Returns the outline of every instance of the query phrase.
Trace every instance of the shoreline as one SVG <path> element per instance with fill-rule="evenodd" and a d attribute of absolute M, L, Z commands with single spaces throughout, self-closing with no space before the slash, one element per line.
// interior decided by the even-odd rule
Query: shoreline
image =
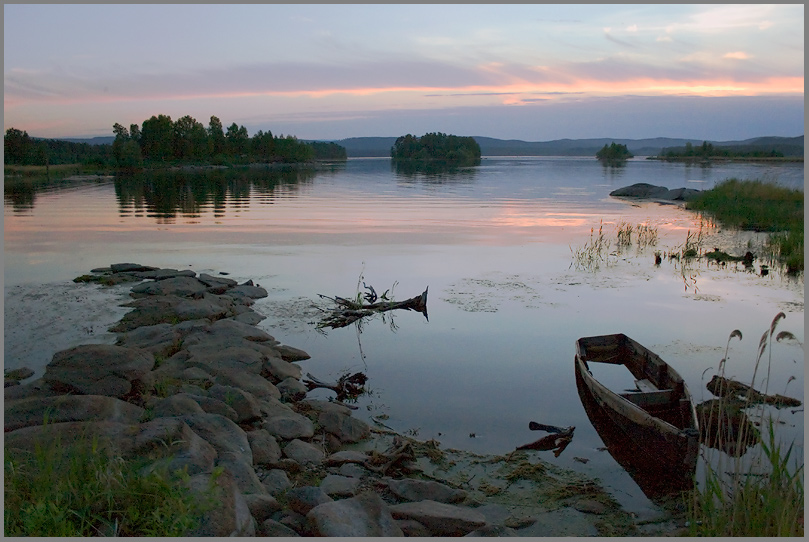
<path fill-rule="evenodd" d="M 208 442 L 217 450 L 219 459 L 188 458 L 202 477 L 217 464 L 230 473 L 234 502 L 243 502 L 252 513 L 237 526 L 234 510 L 228 533 L 265 534 L 278 523 L 300 534 L 323 533 L 313 505 L 305 514 L 282 506 L 290 490 L 270 491 L 266 480 L 283 472 L 290 483 L 321 477 L 320 485 L 306 485 L 324 493 L 331 503 L 369 499 L 398 517 L 391 528 L 425 535 L 447 535 L 423 517 L 419 527 L 412 522 L 414 505 L 436 499 L 449 491 L 451 512 L 471 517 L 466 533 L 488 528 L 506 536 L 593 535 L 617 534 L 647 536 L 679 528 L 678 519 L 664 516 L 657 522 L 638 525 L 598 485 L 580 475 L 551 465 L 523 452 L 500 456 L 481 456 L 457 450 L 439 450 L 435 443 L 417 441 L 351 417 L 350 410 L 334 402 L 307 399 L 295 361 L 309 355 L 284 345 L 254 326 L 264 317 L 251 309 L 254 300 L 267 295 L 249 282 L 241 285 L 220 276 L 190 276 L 192 271 L 154 270 L 132 273 L 153 273 L 155 278 L 134 277 L 136 309 L 120 318 L 116 347 L 151 354 L 156 362 L 131 382 L 141 391 L 110 396 L 73 389 L 71 400 L 102 396 L 142 409 L 138 417 L 127 422 L 140 428 L 183 418 L 193 431 L 208 417 L 221 415 L 197 410 L 204 403 L 210 406 L 215 399 L 208 392 L 226 387 L 244 399 L 243 411 L 233 422 L 250 444 L 253 459 L 234 466 L 222 460 L 223 444 L 208 432 Z M 50 376 L 6 389 L 6 430 L 10 422 L 9 407 L 63 401 L 53 385 L 56 377 Z M 258 389 L 250 379 L 238 378 L 230 361 L 212 360 L 208 354 L 223 349 L 248 348 L 264 352 L 266 359 L 247 372 L 264 377 Z M 29 443 L 36 431 L 29 412 L 26 426 L 6 433 L 6 442 Z M 54 415 L 51 430 L 64 423 L 98 427 L 102 421 L 64 412 L 65 422 Z M 185 305 L 211 303 L 231 298 L 213 309 L 220 318 L 201 319 Z M 155 391 L 160 378 L 177 379 L 175 392 L 159 398 Z M 418 498 L 402 498 L 401 481 L 422 491 Z M 329 494 L 322 486 L 327 481 L 356 486 Z M 379 473 L 371 460 L 381 454 L 391 463 Z M 202 337 L 220 334 L 218 347 L 202 341 Z M 190 294 L 186 290 L 202 279 L 209 285 Z M 269 449 L 278 450 L 267 463 L 256 462 Z M 140 310 L 172 298 L 177 298 L 152 311 Z M 355 517 L 354 528 L 371 528 Z M 150 420 L 143 422 L 143 412 L 153 412 Z M 305 454 L 315 454 L 317 461 L 304 460 Z M 97 277 L 117 275 L 97 270 Z M 188 402 L 187 396 L 209 398 Z M 220 309 L 226 305 L 231 314 L 225 316 Z M 53 371 L 56 355 L 45 372 Z M 291 424 L 299 429 L 286 433 Z M 265 430 L 276 444 L 270 445 Z M 207 390 L 198 383 L 211 383 Z M 261 436 L 262 445 L 252 445 Z"/>

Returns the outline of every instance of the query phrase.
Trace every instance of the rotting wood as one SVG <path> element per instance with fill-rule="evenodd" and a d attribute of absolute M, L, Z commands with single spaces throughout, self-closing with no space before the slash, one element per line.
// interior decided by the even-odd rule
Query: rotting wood
<path fill-rule="evenodd" d="M 364 386 L 367 381 L 367 376 L 361 372 L 351 374 L 345 374 L 333 383 L 325 382 L 316 378 L 310 373 L 306 374 L 307 378 L 302 381 L 310 391 L 316 388 L 325 388 L 335 391 L 337 395 L 335 402 L 345 406 L 351 407 L 341 402 L 347 399 L 355 399 L 365 392 Z"/>
<path fill-rule="evenodd" d="M 745 400 L 751 403 L 761 403 L 770 404 L 778 408 L 785 407 L 794 407 L 801 406 L 802 402 L 796 399 L 777 394 L 773 395 L 764 394 L 743 383 L 723 377 L 715 375 L 706 386 L 711 393 L 718 397 L 734 397 Z"/>
<path fill-rule="evenodd" d="M 340 328 L 372 315 L 398 309 L 412 310 L 423 314 L 428 320 L 427 303 L 428 287 L 421 295 L 402 301 L 377 301 L 370 303 L 363 303 L 337 296 L 331 297 L 318 293 L 319 298 L 327 299 L 335 303 L 336 307 L 329 310 L 323 310 L 326 314 L 317 325 L 318 328 Z M 376 299 L 375 294 L 373 297 L 368 299 Z"/>

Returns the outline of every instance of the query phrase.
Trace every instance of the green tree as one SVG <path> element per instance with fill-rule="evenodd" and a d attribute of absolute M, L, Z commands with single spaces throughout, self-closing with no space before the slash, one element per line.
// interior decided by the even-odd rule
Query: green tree
<path fill-rule="evenodd" d="M 249 151 L 249 146 L 250 142 L 247 130 L 244 126 L 238 126 L 234 121 L 228 128 L 225 136 L 226 138 L 226 146 L 228 154 L 232 156 L 239 156 L 246 155 Z"/>
<path fill-rule="evenodd" d="M 215 157 L 224 154 L 226 151 L 226 141 L 223 126 L 219 118 L 211 115 L 207 132 L 209 140 L 209 151 L 211 155 Z"/>
<path fill-rule="evenodd" d="M 5 164 L 25 165 L 29 164 L 33 145 L 32 141 L 27 132 L 14 128 L 10 128 L 6 130 L 4 141 L 4 160 Z"/>
<path fill-rule="evenodd" d="M 463 137 L 441 133 L 427 133 L 420 137 L 415 137 L 409 134 L 398 138 L 391 150 L 391 156 L 394 161 L 416 161 L 420 162 L 435 161 L 455 166 L 464 166 L 479 165 L 481 157 L 481 151 L 477 142 L 471 137 Z"/>
<path fill-rule="evenodd" d="M 141 132 L 141 148 L 144 158 L 148 160 L 166 160 L 173 156 L 172 142 L 173 144 L 173 123 L 170 116 L 160 114 L 149 119 L 143 122 Z"/>
<path fill-rule="evenodd" d="M 602 161 L 611 162 L 621 162 L 634 156 L 628 149 L 626 145 L 618 144 L 612 142 L 609 146 L 605 144 L 603 148 L 596 153 L 596 158 Z"/>

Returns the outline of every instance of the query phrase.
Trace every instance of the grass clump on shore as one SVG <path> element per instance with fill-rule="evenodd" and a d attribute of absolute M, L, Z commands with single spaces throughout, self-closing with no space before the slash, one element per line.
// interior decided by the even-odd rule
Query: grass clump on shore
<path fill-rule="evenodd" d="M 804 234 L 804 192 L 756 180 L 741 180 L 729 179 L 702 193 L 687 204 L 686 208 L 710 215 L 727 227 L 771 233 L 769 247 L 774 257 L 786 267 L 788 273 L 795 274 L 804 270 L 804 256 L 803 252 Z"/>
<path fill-rule="evenodd" d="M 773 335 L 778 322 L 785 314 L 779 313 L 761 339 L 751 384 L 744 399 L 719 391 L 720 397 L 712 402 L 712 409 L 707 419 L 702 418 L 703 434 L 709 432 L 714 442 L 711 446 L 723 451 L 712 456 L 703 450 L 705 462 L 705 480 L 701 489 L 695 486 L 688 503 L 689 536 L 804 536 L 804 494 L 803 481 L 804 467 L 802 459 L 797 453 L 793 443 L 785 447 L 778 441 L 774 431 L 779 422 L 768 415 L 765 420 L 764 406 L 756 399 L 753 385 L 765 350 L 770 347 L 766 381 L 768 387 Z M 722 421 L 733 410 L 741 410 L 742 414 L 758 403 L 758 417 L 765 430 L 760 434 L 752 423 L 740 424 L 734 427 Z M 727 359 L 727 355 L 719 364 L 719 376 L 724 378 L 724 369 Z M 730 334 L 728 342 L 735 337 L 741 338 L 741 333 L 737 330 Z M 752 451 L 746 450 L 756 440 L 759 446 Z M 775 338 L 791 337 L 790 333 L 782 332 Z"/>
<path fill-rule="evenodd" d="M 144 461 L 127 461 L 98 446 L 97 440 L 81 439 L 68 446 L 62 446 L 58 439 L 46 445 L 37 445 L 33 453 L 10 448 L 4 451 L 4 536 L 73 537 L 102 536 L 182 536 L 197 526 L 203 513 L 213 507 L 212 503 L 194 494 L 182 484 L 182 475 L 145 469 Z"/>

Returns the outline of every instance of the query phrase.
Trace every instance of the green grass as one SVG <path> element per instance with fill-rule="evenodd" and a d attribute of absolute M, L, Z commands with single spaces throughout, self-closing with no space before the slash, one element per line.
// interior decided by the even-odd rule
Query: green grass
<path fill-rule="evenodd" d="M 183 474 L 144 469 L 147 465 L 145 460 L 127 461 L 98 446 L 98 441 L 85 438 L 63 447 L 58 440 L 36 448 L 34 452 L 6 449 L 4 453 L 4 536 L 75 537 L 98 536 L 181 536 L 197 526 L 203 513 L 215 505 L 210 498 L 202 499 L 183 486 Z"/>
<path fill-rule="evenodd" d="M 771 232 L 769 248 L 775 258 L 786 267 L 788 273 L 795 274 L 804 270 L 803 242 L 804 238 L 804 192 L 754 180 L 729 179 L 706 191 L 687 204 L 688 208 L 711 216 L 726 227 L 765 232 Z"/>
<path fill-rule="evenodd" d="M 741 433 L 750 430 L 751 434 L 739 434 L 737 439 L 729 440 L 727 431 L 719 425 L 708 428 L 718 448 L 728 452 L 709 453 L 703 448 L 705 463 L 705 479 L 701 487 L 695 487 L 688 502 L 689 536 L 755 536 L 759 537 L 786 536 L 804 537 L 804 525 L 803 458 L 797 453 L 793 443 L 785 447 L 778 441 L 774 431 L 779 422 L 768 415 L 764 421 L 764 406 L 759 404 L 758 416 L 766 430 L 762 436 L 753 424 L 741 425 Z M 752 388 L 765 351 L 769 348 L 767 376 L 763 381 L 768 383 L 772 353 L 773 335 L 778 322 L 784 315 L 779 313 L 761 339 L 750 389 L 742 405 L 742 411 L 749 411 L 753 406 Z M 712 413 L 711 420 L 721 420 L 725 412 L 737 408 L 733 399 L 719 397 L 715 402 L 717 411 Z M 760 441 L 758 446 L 745 454 L 751 439 Z M 719 375 L 723 376 L 727 358 L 727 354 L 719 365 Z M 735 337 L 741 338 L 741 333 L 737 330 L 730 334 L 728 342 Z M 782 332 L 776 340 L 786 333 Z"/>

